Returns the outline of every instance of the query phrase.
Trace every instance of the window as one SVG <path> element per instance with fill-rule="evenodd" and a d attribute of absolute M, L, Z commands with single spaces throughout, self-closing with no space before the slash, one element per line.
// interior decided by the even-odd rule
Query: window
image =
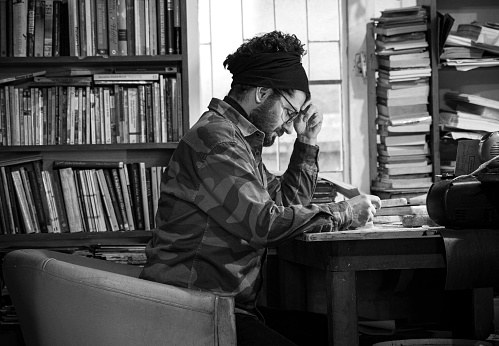
<path fill-rule="evenodd" d="M 304 44 L 307 51 L 303 63 L 309 78 L 313 102 L 324 114 L 323 127 L 319 137 L 320 154 L 319 165 L 321 172 L 343 172 L 345 168 L 344 146 L 345 138 L 345 94 L 347 89 L 341 67 L 344 61 L 346 36 L 342 24 L 343 0 L 204 0 L 198 2 L 200 45 L 199 49 L 200 57 L 201 105 L 207 105 L 212 97 L 223 98 L 229 90 L 231 81 L 231 74 L 222 67 L 226 56 L 231 53 L 244 41 L 260 33 L 276 30 L 295 34 Z M 284 135 L 271 147 L 264 149 L 264 162 L 270 171 L 282 171 L 286 169 L 295 136 Z"/>

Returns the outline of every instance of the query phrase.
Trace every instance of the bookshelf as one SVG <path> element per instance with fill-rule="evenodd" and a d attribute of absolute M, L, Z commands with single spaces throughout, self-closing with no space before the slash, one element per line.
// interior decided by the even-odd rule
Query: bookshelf
<path fill-rule="evenodd" d="M 186 132 L 189 127 L 189 81 L 187 29 L 187 6 L 185 1 L 171 1 L 177 4 L 179 10 L 174 29 L 176 34 L 172 38 L 179 37 L 180 50 L 162 55 L 156 54 L 147 51 L 141 55 L 133 54 L 116 56 L 109 53 L 102 56 L 81 53 L 76 56 L 67 55 L 38 57 L 30 56 L 15 57 L 9 54 L 0 57 L 0 80 L 3 76 L 22 75 L 39 71 L 56 72 L 61 69 L 86 69 L 97 72 L 107 70 L 114 72 L 123 71 L 135 71 L 139 73 L 149 73 L 141 70 L 158 70 L 173 69 L 178 72 L 177 76 L 180 85 L 182 117 L 179 122 L 180 133 Z M 0 145 L 0 157 L 4 153 L 20 155 L 43 154 L 43 170 L 51 170 L 53 160 L 78 160 L 121 161 L 125 163 L 144 162 L 146 167 L 159 166 L 166 166 L 174 149 L 177 147 L 178 141 L 169 140 L 165 142 L 94 144 L 14 145 Z M 64 233 L 16 234 L 0 235 L 0 253 L 17 248 L 35 247 L 52 248 L 80 248 L 107 245 L 127 246 L 147 243 L 151 236 L 151 231 L 137 230 L 133 231 Z M 159 35 L 149 35 L 147 42 L 151 43 L 158 39 Z M 160 3 L 166 6 L 167 0 L 161 1 L 154 1 L 158 12 Z M 116 3 L 116 0 L 105 0 L 100 3 Z"/>
<path fill-rule="evenodd" d="M 443 66 L 439 57 L 439 36 L 438 13 L 451 15 L 455 20 L 452 30 L 456 30 L 459 24 L 469 23 L 475 20 L 479 22 L 499 22 L 499 3 L 492 0 L 479 0 L 471 4 L 465 1 L 441 0 L 420 0 L 416 3 L 427 9 L 428 19 L 428 29 L 427 33 L 432 71 L 430 79 L 430 88 L 428 110 L 433 118 L 429 141 L 431 161 L 433 165 L 432 180 L 440 179 L 442 173 L 441 164 L 443 160 L 453 156 L 455 157 L 457 145 L 442 140 L 441 128 L 439 124 L 439 112 L 444 104 L 444 96 L 446 92 L 451 91 L 477 95 L 497 100 L 499 89 L 499 67 L 481 67 L 464 72 L 458 71 L 455 67 Z M 368 97 L 369 160 L 370 164 L 370 180 L 373 181 L 377 175 L 377 162 L 376 137 L 377 133 L 376 120 L 377 115 L 376 86 L 376 73 L 379 68 L 375 42 L 374 23 L 368 23 L 366 30 L 366 46 Z"/>

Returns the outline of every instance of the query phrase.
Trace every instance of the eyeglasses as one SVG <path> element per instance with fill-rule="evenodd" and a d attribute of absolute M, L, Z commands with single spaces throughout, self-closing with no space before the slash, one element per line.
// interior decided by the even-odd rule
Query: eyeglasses
<path fill-rule="evenodd" d="M 284 98 L 291 107 L 292 108 L 294 112 L 293 111 L 290 115 L 289 110 L 287 114 L 288 115 L 288 119 L 284 121 L 284 125 L 285 123 L 287 125 L 292 123 L 299 115 L 301 111 L 298 111 L 284 95 L 283 93 L 278 90 L 276 90 L 277 94 L 278 94 Z"/>

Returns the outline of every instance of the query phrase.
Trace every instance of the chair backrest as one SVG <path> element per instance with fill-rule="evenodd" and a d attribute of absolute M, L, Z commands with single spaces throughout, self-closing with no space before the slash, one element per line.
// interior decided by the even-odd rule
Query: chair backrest
<path fill-rule="evenodd" d="M 16 310 L 26 344 L 34 346 L 82 345 L 103 346 L 121 345 L 236 345 L 236 339 L 233 297 L 186 289 L 139 279 L 140 267 L 107 262 L 103 260 L 38 249 L 13 250 L 5 256 L 2 267 L 6 284 Z"/>

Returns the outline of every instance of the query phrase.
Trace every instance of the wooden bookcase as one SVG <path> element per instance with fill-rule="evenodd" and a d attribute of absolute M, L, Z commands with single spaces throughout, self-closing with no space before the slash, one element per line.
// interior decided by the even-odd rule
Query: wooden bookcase
<path fill-rule="evenodd" d="M 461 23 L 468 23 L 474 20 L 481 22 L 499 22 L 499 2 L 492 0 L 477 0 L 472 3 L 462 0 L 418 0 L 417 4 L 427 7 L 428 19 L 428 36 L 432 73 L 430 80 L 429 111 L 433 119 L 433 123 L 430 135 L 431 158 L 433 165 L 433 180 L 439 179 L 441 173 L 440 166 L 441 148 L 440 150 L 441 136 L 439 126 L 439 111 L 443 102 L 443 96 L 446 92 L 451 90 L 464 93 L 477 94 L 481 96 L 497 99 L 499 92 L 499 67 L 491 67 L 479 68 L 465 72 L 458 71 L 453 67 L 445 67 L 440 63 L 439 54 L 439 45 L 438 12 L 443 14 L 448 13 L 455 19 L 453 30 Z M 375 75 L 377 68 L 377 58 L 375 54 L 375 48 L 373 28 L 373 23 L 368 23 L 366 30 L 366 59 L 367 65 L 368 105 L 369 153 L 370 171 L 370 182 L 376 177 L 377 171 L 376 126 L 375 122 L 376 116 L 376 80 Z"/>
<path fill-rule="evenodd" d="M 180 54 L 160 55 L 110 56 L 90 56 L 82 58 L 71 56 L 49 57 L 0 57 L 0 76 L 4 73 L 15 73 L 20 75 L 37 71 L 50 71 L 65 68 L 77 67 L 93 69 L 135 69 L 143 67 L 156 68 L 175 67 L 181 74 L 182 114 L 182 129 L 184 133 L 189 127 L 189 110 L 188 93 L 189 89 L 187 39 L 187 10 L 185 1 L 180 1 L 180 20 L 181 50 Z M 5 153 L 17 153 L 21 156 L 28 154 L 43 154 L 43 170 L 49 170 L 54 160 L 101 160 L 131 162 L 144 162 L 146 167 L 157 166 L 166 166 L 172 154 L 178 143 L 174 142 L 166 143 L 61 145 L 0 146 L 0 157 Z M 63 248 L 80 247 L 85 248 L 102 245 L 117 245 L 121 246 L 142 244 L 146 244 L 151 236 L 151 232 L 137 230 L 126 232 L 108 232 L 45 234 L 28 234 L 0 235 L 0 254 L 18 248 Z"/>

